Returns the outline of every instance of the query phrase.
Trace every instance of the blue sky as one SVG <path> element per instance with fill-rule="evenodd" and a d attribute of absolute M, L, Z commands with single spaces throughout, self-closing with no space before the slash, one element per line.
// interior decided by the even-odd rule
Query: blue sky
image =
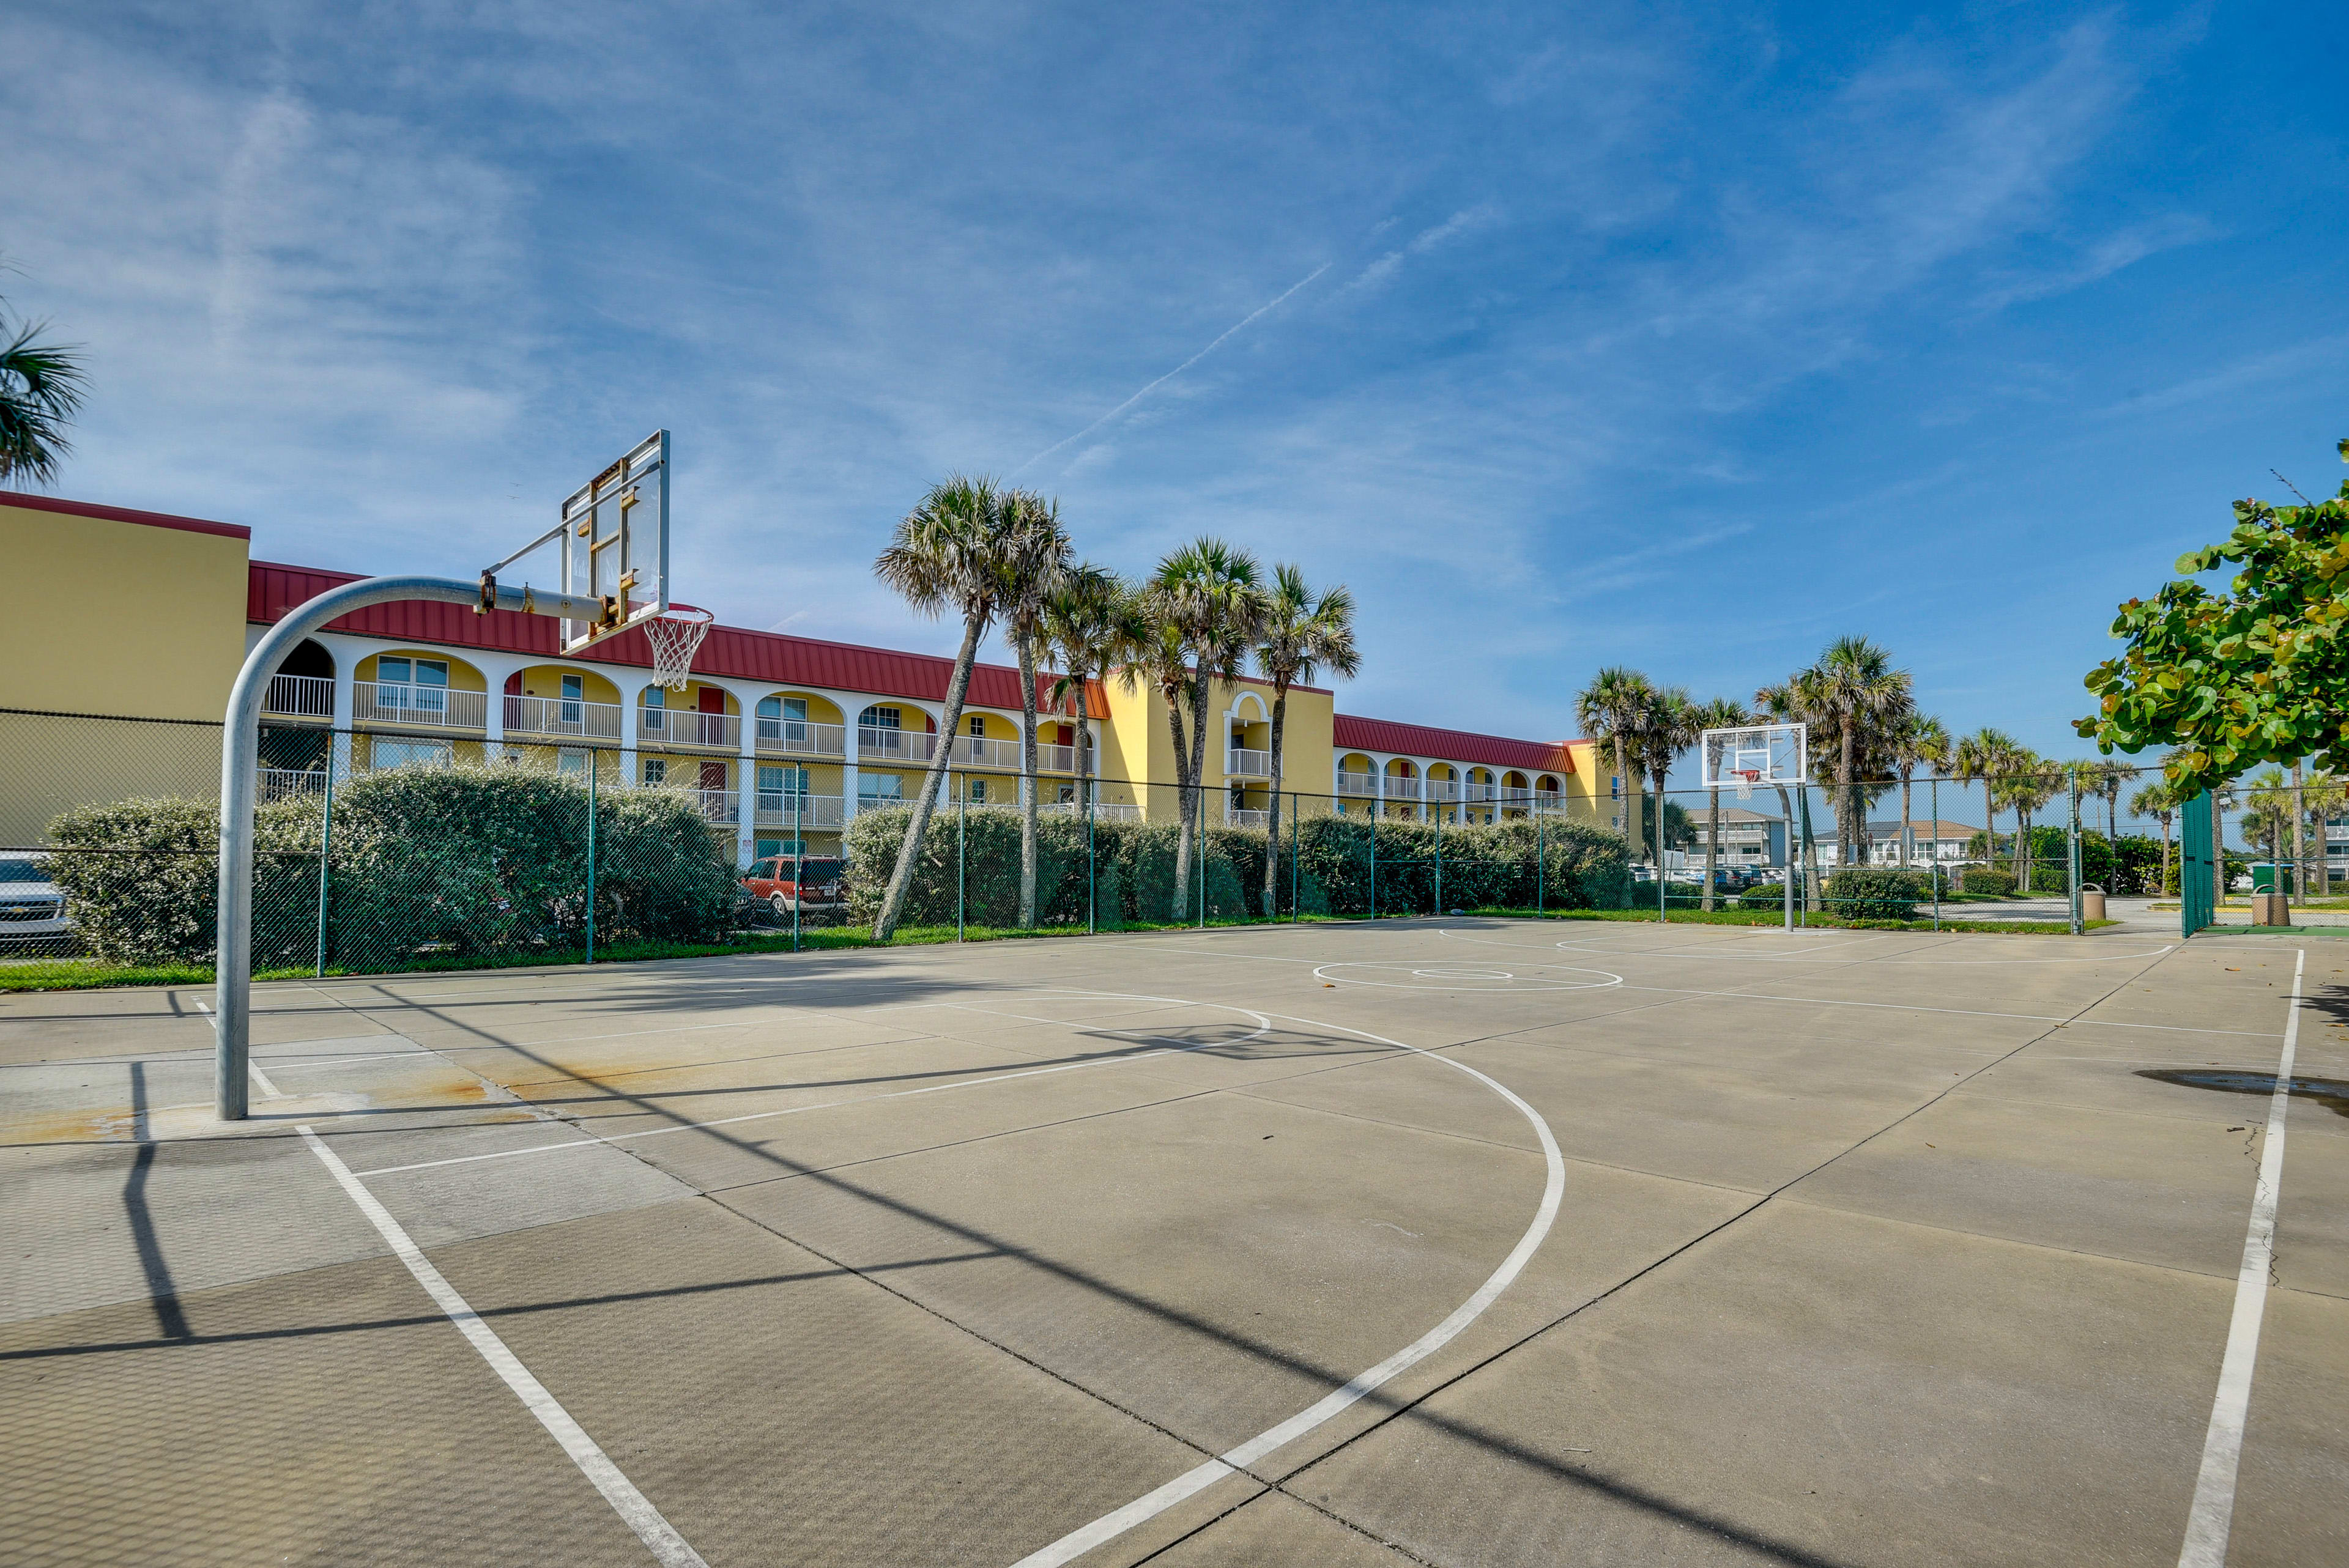
<path fill-rule="evenodd" d="M 545 524 L 562 493 L 650 428 L 676 432 L 677 592 L 731 623 L 945 652 L 952 629 L 910 618 L 868 572 L 896 516 L 948 470 L 995 471 L 1056 493 L 1083 552 L 1130 572 L 1206 531 L 1355 589 L 1369 658 L 1346 710 L 1537 738 L 1572 732 L 1571 695 L 1601 663 L 1628 662 L 1698 694 L 1748 696 L 1848 631 L 1884 642 L 1953 729 L 1996 723 L 2062 756 L 2116 601 L 2158 585 L 2178 552 L 2220 535 L 2233 497 L 2333 490 L 2349 417 L 2347 12 L 2318 3 L 2185 6 L 1073 6 L 129 5 L 92 3 L 0 15 L 0 137 L 13 150 L 0 231 L 11 300 L 88 346 L 96 389 L 61 493 L 251 523 L 260 556 L 355 570 L 472 573 Z"/>

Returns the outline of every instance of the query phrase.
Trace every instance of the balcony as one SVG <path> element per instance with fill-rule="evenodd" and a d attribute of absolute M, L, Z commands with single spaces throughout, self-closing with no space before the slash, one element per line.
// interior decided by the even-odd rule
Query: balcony
<path fill-rule="evenodd" d="M 965 735 L 952 738 L 948 753 L 950 765 L 968 768 L 972 767 L 1017 773 L 1023 768 L 1020 744 L 1016 740 L 994 739 Z M 874 731 L 879 734 L 905 734 L 908 732 Z"/>
<path fill-rule="evenodd" d="M 714 789 L 679 788 L 675 792 L 689 799 L 712 825 L 734 825 L 740 822 L 740 799 L 736 792 L 730 789 Z"/>
<path fill-rule="evenodd" d="M 639 744 L 649 747 L 678 746 L 739 750 L 740 720 L 738 716 L 645 707 L 638 710 Z"/>
<path fill-rule="evenodd" d="M 533 735 L 616 740 L 620 738 L 622 709 L 618 705 L 587 702 L 583 700 L 509 695 L 502 697 L 504 731 L 508 737 Z"/>
<path fill-rule="evenodd" d="M 1423 798 L 1432 804 L 1450 805 L 1460 799 L 1460 785 L 1454 780 L 1425 780 Z"/>
<path fill-rule="evenodd" d="M 1225 820 L 1227 826 L 1245 828 L 1264 829 L 1268 825 L 1269 814 L 1268 810 L 1234 807 L 1226 805 Z"/>
<path fill-rule="evenodd" d="M 1102 802 L 1093 804 L 1092 814 L 1094 820 L 1139 820 L 1142 817 L 1141 808 L 1136 804 Z M 1081 820 L 1085 815 L 1085 807 L 1071 800 L 1040 804 L 1040 815 L 1071 817 Z"/>
<path fill-rule="evenodd" d="M 787 827 L 810 830 L 838 830 L 843 823 L 843 797 L 792 791 L 760 790 L 757 795 L 755 822 L 760 827 Z"/>
<path fill-rule="evenodd" d="M 1225 772 L 1227 777 L 1271 779 L 1271 756 L 1268 751 L 1230 747 L 1226 753 Z"/>
<path fill-rule="evenodd" d="M 1079 748 L 1073 745 L 1040 744 L 1038 748 L 1040 772 L 1075 773 L 1078 769 Z"/>
<path fill-rule="evenodd" d="M 935 757 L 938 738 L 935 733 L 864 726 L 858 726 L 858 749 L 860 758 L 891 762 L 922 764 L 929 761 Z"/>
<path fill-rule="evenodd" d="M 755 722 L 755 747 L 759 755 L 808 757 L 839 758 L 845 758 L 845 727 L 802 720 L 759 717 Z"/>
<path fill-rule="evenodd" d="M 360 680 L 354 685 L 353 718 L 357 723 L 390 724 L 483 732 L 486 728 L 487 694 L 437 686 Z"/>
<path fill-rule="evenodd" d="M 1335 776 L 1336 793 L 1342 797 L 1375 798 L 1379 794 L 1378 780 L 1374 775 L 1341 772 Z"/>
<path fill-rule="evenodd" d="M 1466 782 L 1460 786 L 1460 799 L 1466 804 L 1483 804 L 1497 802 L 1501 793 L 1499 787 L 1487 783 Z"/>
<path fill-rule="evenodd" d="M 279 675 L 273 676 L 264 696 L 264 711 L 265 716 L 332 720 L 334 679 L 326 677 Z"/>
<path fill-rule="evenodd" d="M 264 804 L 293 796 L 315 794 L 323 798 L 326 786 L 326 773 L 323 769 L 305 770 L 264 768 L 257 770 L 258 801 Z"/>

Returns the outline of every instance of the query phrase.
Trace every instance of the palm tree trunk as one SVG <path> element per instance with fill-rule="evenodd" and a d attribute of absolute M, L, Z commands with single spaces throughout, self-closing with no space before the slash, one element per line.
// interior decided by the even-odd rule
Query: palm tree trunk
<path fill-rule="evenodd" d="M 1288 682 L 1277 678 L 1270 729 L 1270 760 L 1271 788 L 1269 793 L 1264 895 L 1266 917 L 1276 918 L 1278 900 L 1281 789 L 1283 776 L 1285 708 Z"/>
<path fill-rule="evenodd" d="M 1620 830 L 1628 844 L 1636 850 L 1640 841 L 1637 806 L 1638 799 L 1637 781 L 1630 777 L 1627 769 L 1627 754 L 1624 738 L 1619 733 L 1612 738 L 1618 796 L 1620 802 Z"/>
<path fill-rule="evenodd" d="M 2292 833 L 2293 855 L 2293 897 L 2304 900 L 2307 896 L 2307 857 L 2304 830 L 2305 808 L 2303 764 L 2295 760 L 2292 769 L 2292 799 L 2293 815 Z"/>
<path fill-rule="evenodd" d="M 874 927 L 874 940 L 885 944 L 892 939 L 901 918 L 914 868 L 924 847 L 927 825 L 933 813 L 951 757 L 951 738 L 959 723 L 975 655 L 984 627 L 984 615 L 966 618 L 966 628 L 950 679 L 942 727 L 948 743 L 936 749 L 916 801 Z"/>
<path fill-rule="evenodd" d="M 1907 869 L 1911 865 L 1913 859 L 1911 809 L 1911 780 L 1905 771 L 1901 780 L 1901 830 L 1899 842 L 1902 868 Z"/>
<path fill-rule="evenodd" d="M 1180 686 L 1165 694 L 1168 706 L 1168 722 L 1173 741 L 1177 779 L 1177 835 L 1171 910 L 1172 917 L 1179 922 L 1187 908 L 1191 855 L 1190 814 L 1194 783 L 1189 762 L 1190 753 L 1182 715 L 1184 703 Z"/>
<path fill-rule="evenodd" d="M 1206 668 L 1199 667 L 1194 680 L 1191 774 L 1194 781 L 1192 808 L 1195 833 L 1200 851 L 1197 875 L 1201 884 L 1201 900 L 1203 903 L 1207 880 L 1205 828 L 1205 741 L 1210 679 Z"/>
<path fill-rule="evenodd" d="M 1718 836 L 1720 829 L 1720 793 L 1717 787 L 1709 790 L 1708 821 L 1704 866 L 1704 883 L 1702 893 L 1702 910 L 1710 913 L 1715 908 L 1714 882 L 1716 870 Z"/>
<path fill-rule="evenodd" d="M 1037 922 L 1038 845 L 1040 779 L 1037 738 L 1038 713 L 1034 645 L 1031 638 L 1020 635 L 1017 652 L 1022 688 L 1021 860 L 1019 891 L 1019 923 L 1022 929 L 1032 929 Z"/>
<path fill-rule="evenodd" d="M 1858 832 L 1851 820 L 1856 793 L 1853 783 L 1856 768 L 1856 730 L 1847 719 L 1841 727 L 1837 769 L 1839 791 L 1838 808 L 1839 861 L 1844 867 L 1851 867 L 1859 864 Z"/>

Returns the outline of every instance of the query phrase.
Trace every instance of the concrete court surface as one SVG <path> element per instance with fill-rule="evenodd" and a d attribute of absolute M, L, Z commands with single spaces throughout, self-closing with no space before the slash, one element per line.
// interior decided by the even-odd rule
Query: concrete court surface
<path fill-rule="evenodd" d="M 2296 1075 L 2349 1079 L 2349 944 L 2111 932 L 2077 940 L 1450 919 L 272 985 L 255 988 L 255 1117 L 232 1130 L 209 1119 L 210 1026 L 190 989 L 1 997 L 0 1558 L 21 1563 L 2177 1563 L 2220 1383 L 2271 1099 L 2144 1078 L 2166 1069 L 2277 1071 L 2298 953 L 2307 951 Z M 2244 1565 L 2349 1563 L 2349 1101 L 2294 1095 L 2226 1561 Z"/>

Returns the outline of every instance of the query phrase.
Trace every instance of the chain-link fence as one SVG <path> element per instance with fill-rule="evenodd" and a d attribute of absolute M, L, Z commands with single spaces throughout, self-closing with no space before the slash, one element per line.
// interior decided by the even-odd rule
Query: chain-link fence
<path fill-rule="evenodd" d="M 1466 912 L 1779 923 L 1909 923 L 2036 917 L 2070 928 L 2094 917 L 2094 894 L 2175 895 L 2182 856 L 2168 818 L 2122 824 L 2123 807 L 2156 773 L 2082 775 L 2075 812 L 2070 769 L 2012 777 L 1582 797 L 1340 776 L 1339 794 L 1276 791 L 1245 779 L 1193 789 L 1013 768 L 953 767 L 937 779 L 897 910 L 897 941 Z M 269 723 L 261 735 L 254 882 L 254 973 L 286 975 L 614 959 L 870 941 L 930 776 L 895 752 L 816 767 L 713 747 L 453 743 L 427 732 Z M 218 873 L 219 725 L 0 710 L 0 959 L 117 978 L 198 978 L 212 964 Z M 2249 794 L 2219 801 L 2214 821 L 2244 827 Z"/>

